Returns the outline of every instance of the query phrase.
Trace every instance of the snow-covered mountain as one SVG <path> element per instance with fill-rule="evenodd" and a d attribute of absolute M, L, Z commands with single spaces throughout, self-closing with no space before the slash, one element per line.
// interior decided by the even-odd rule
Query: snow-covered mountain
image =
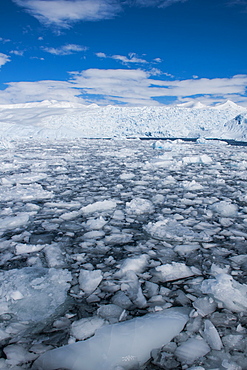
<path fill-rule="evenodd" d="M 247 136 L 246 124 L 239 125 L 235 118 L 242 114 L 247 114 L 247 109 L 230 101 L 213 107 L 207 107 L 199 103 L 193 104 L 189 102 L 175 106 L 143 107 L 98 106 L 94 104 L 88 106 L 77 103 L 49 101 L 42 102 L 0 106 L 0 137 L 8 139 L 29 138 L 72 138 L 81 137 L 86 138 L 125 137 L 173 137 L 196 138 L 201 136 L 209 138 L 222 138 L 245 140 Z"/>

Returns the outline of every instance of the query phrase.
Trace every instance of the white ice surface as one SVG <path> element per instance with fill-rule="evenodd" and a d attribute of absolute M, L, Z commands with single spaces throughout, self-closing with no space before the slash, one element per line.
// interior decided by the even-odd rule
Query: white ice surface
<path fill-rule="evenodd" d="M 4 314 L 9 313 L 14 315 L 17 320 L 35 323 L 45 320 L 55 313 L 56 309 L 65 302 L 68 288 L 70 286 L 68 282 L 71 281 L 71 275 L 69 271 L 65 269 L 47 269 L 39 267 L 28 267 L 20 269 L 15 269 L 0 272 L 1 285 L 0 290 L 0 314 Z"/>
<path fill-rule="evenodd" d="M 95 138 L 106 137 L 144 136 L 183 137 L 195 137 L 228 138 L 242 140 L 246 139 L 246 109 L 230 102 L 220 106 L 212 107 L 199 106 L 195 107 L 179 106 L 144 107 L 122 107 L 112 106 L 100 107 L 96 105 L 86 106 L 62 102 L 58 103 L 46 101 L 44 102 L 0 106 L 0 138 L 2 138 L 2 147 L 6 147 L 6 139 L 29 138 L 65 138 L 91 137 Z"/>
<path fill-rule="evenodd" d="M 182 330 L 188 319 L 188 310 L 181 308 L 169 309 L 158 313 L 150 314 L 120 323 L 105 326 L 97 330 L 93 337 L 85 341 L 79 342 L 48 352 L 40 357 L 35 363 L 33 369 L 46 370 L 53 370 L 64 367 L 73 370 L 94 370 L 98 369 L 107 370 L 116 369 L 117 365 L 125 369 L 129 369 L 135 366 L 142 365 L 149 359 L 151 350 L 155 348 L 159 348 L 175 337 Z"/>

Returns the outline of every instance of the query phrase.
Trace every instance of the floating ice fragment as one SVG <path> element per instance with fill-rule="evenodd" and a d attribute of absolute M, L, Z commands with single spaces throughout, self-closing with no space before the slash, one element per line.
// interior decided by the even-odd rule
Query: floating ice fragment
<path fill-rule="evenodd" d="M 108 244 L 112 244 L 110 245 L 117 244 L 126 244 L 130 242 L 132 240 L 133 236 L 133 235 L 125 233 L 114 233 L 110 235 L 107 235 L 105 238 L 105 243 Z"/>
<path fill-rule="evenodd" d="M 105 319 L 109 321 L 110 323 L 114 323 L 120 321 L 120 319 L 122 316 L 124 312 L 123 308 L 115 304 L 105 304 L 107 305 L 102 305 L 97 311 L 97 313 L 100 317 Z"/>
<path fill-rule="evenodd" d="M 14 186 L 10 188 L 2 187 L 0 197 L 0 201 L 4 202 L 7 201 L 13 201 L 13 200 L 29 202 L 33 200 L 37 200 L 50 199 L 54 197 L 53 193 L 43 189 L 43 188 L 40 184 L 34 183 L 35 184 L 25 185 L 20 185 Z"/>
<path fill-rule="evenodd" d="M 190 277 L 194 275 L 194 272 L 191 270 L 192 269 L 183 263 L 173 262 L 170 264 L 166 264 L 156 267 L 155 270 L 154 274 L 158 279 L 159 281 L 163 282 L 177 280 L 184 278 Z"/>
<path fill-rule="evenodd" d="M 174 251 L 178 253 L 179 255 L 184 256 L 185 256 L 196 250 L 200 248 L 200 244 L 198 243 L 190 243 L 192 244 L 187 244 L 177 245 L 174 249 Z"/>
<path fill-rule="evenodd" d="M 183 181 L 183 187 L 187 190 L 191 191 L 202 190 L 203 188 L 203 186 L 194 180 L 190 181 Z"/>
<path fill-rule="evenodd" d="M 17 255 L 21 254 L 30 253 L 38 252 L 44 248 L 45 246 L 45 244 L 39 244 L 35 245 L 29 244 L 22 244 L 20 243 L 15 246 L 16 253 L 15 251 L 16 256 Z"/>
<path fill-rule="evenodd" d="M 134 178 L 135 176 L 135 174 L 133 173 L 123 173 L 118 177 L 122 180 L 130 180 Z"/>
<path fill-rule="evenodd" d="M 94 203 L 88 205 L 82 208 L 81 210 L 84 214 L 88 214 L 96 212 L 102 212 L 114 209 L 116 208 L 117 202 L 113 200 L 106 200 L 102 201 L 98 201 Z"/>
<path fill-rule="evenodd" d="M 120 267 L 120 270 L 116 274 L 120 276 L 124 275 L 126 272 L 131 270 L 137 273 L 139 273 L 143 272 L 143 271 L 147 265 L 149 258 L 150 257 L 146 254 L 144 254 L 142 255 L 128 258 L 123 261 Z"/>
<path fill-rule="evenodd" d="M 194 307 L 201 316 L 203 317 L 210 314 L 214 312 L 217 306 L 213 298 L 205 297 L 203 298 L 199 298 L 194 301 L 193 304 Z"/>
<path fill-rule="evenodd" d="M 46 246 L 44 250 L 45 252 L 45 256 L 49 267 L 56 267 L 56 268 L 65 266 L 64 265 L 64 258 L 63 253 L 59 245 L 55 243 Z"/>
<path fill-rule="evenodd" d="M 7 364 L 11 366 L 11 368 L 15 366 L 15 365 L 19 365 L 32 361 L 37 358 L 37 355 L 33 353 L 28 352 L 25 348 L 18 344 L 11 344 L 4 348 L 4 352 L 7 358 L 6 364 Z"/>
<path fill-rule="evenodd" d="M 71 326 L 71 335 L 77 339 L 80 340 L 84 340 L 90 337 L 95 334 L 95 331 L 104 325 L 105 321 L 101 318 L 97 316 L 93 316 L 95 317 L 83 318 L 77 321 L 74 321 Z"/>
<path fill-rule="evenodd" d="M 205 340 L 198 336 L 197 338 L 191 338 L 184 342 L 177 348 L 175 352 L 176 356 L 180 359 L 180 361 L 184 362 L 188 364 L 192 364 L 195 360 L 206 355 L 209 351 L 210 353 L 210 348 L 205 341 Z"/>
<path fill-rule="evenodd" d="M 88 295 L 89 295 L 95 291 L 95 290 L 101 282 L 103 278 L 103 276 L 101 270 L 92 270 L 94 271 L 86 270 L 82 270 L 80 271 L 79 280 L 79 284 L 81 289 Z"/>
<path fill-rule="evenodd" d="M 217 213 L 222 217 L 236 217 L 238 212 L 238 207 L 236 204 L 232 204 L 230 200 L 228 201 L 221 201 L 213 204 L 211 207 L 212 210 Z"/>
<path fill-rule="evenodd" d="M 143 316 L 119 323 L 105 326 L 97 330 L 94 336 L 87 340 L 62 347 L 45 353 L 34 363 L 33 369 L 38 370 L 54 370 L 60 368 L 67 368 L 71 370 L 94 370 L 98 369 L 105 370 L 111 370 L 115 369 L 119 366 L 124 369 L 130 369 L 134 366 L 142 365 L 149 359 L 151 350 L 166 344 L 179 334 L 188 320 L 188 310 L 183 308 L 172 308 L 160 312 Z"/>
<path fill-rule="evenodd" d="M 47 269 L 35 266 L 37 267 L 27 267 L 20 269 L 15 269 L 0 272 L 1 285 L 0 290 L 0 314 L 9 313 L 14 314 L 17 320 L 37 323 L 40 321 L 44 320 L 53 314 L 59 306 L 64 303 L 67 295 L 67 291 L 70 285 L 67 281 L 71 281 L 71 275 L 68 270 L 54 269 Z"/>
<path fill-rule="evenodd" d="M 210 320 L 205 320 L 204 326 L 204 330 L 203 335 L 204 338 L 212 349 L 217 350 L 221 350 L 222 346 L 222 342 L 218 332 L 216 328 L 212 323 Z"/>
<path fill-rule="evenodd" d="M 105 236 L 105 232 L 102 230 L 91 230 L 93 231 L 89 231 L 85 233 L 84 232 L 83 238 L 84 240 L 95 239 L 99 239 L 104 237 Z"/>
<path fill-rule="evenodd" d="M 84 225 L 85 229 L 89 231 L 92 230 L 99 230 L 103 228 L 107 223 L 107 222 L 101 215 L 100 217 L 95 219 L 91 219 L 87 220 L 87 221 Z"/>
<path fill-rule="evenodd" d="M 3 218 L 4 219 L 0 219 L 0 233 L 2 233 L 6 231 L 7 230 L 12 230 L 23 226 L 27 224 L 29 220 L 29 214 L 22 212 L 24 213 L 20 213 L 16 216 Z"/>
<path fill-rule="evenodd" d="M 65 221 L 69 221 L 74 219 L 80 216 L 82 212 L 80 211 L 70 211 L 72 212 L 67 212 L 61 215 L 60 218 Z"/>
<path fill-rule="evenodd" d="M 169 239 L 176 240 L 191 240 L 196 237 L 197 234 L 195 233 L 187 227 L 182 225 L 177 221 L 174 219 L 163 219 L 165 220 L 158 221 L 154 223 L 148 223 L 148 225 L 144 226 L 145 231 L 149 233 L 153 238 L 161 240 Z"/>
<path fill-rule="evenodd" d="M 152 202 L 146 199 L 138 198 L 136 198 L 126 203 L 126 212 L 129 214 L 139 215 L 144 214 L 150 214 L 154 212 L 154 208 Z"/>
<path fill-rule="evenodd" d="M 203 281 L 201 285 L 201 289 L 204 294 L 209 294 L 213 296 L 216 301 L 221 303 L 226 308 L 234 312 L 247 312 L 247 285 L 239 283 L 233 279 L 231 275 L 225 274 L 219 274 L 213 279 L 208 279 Z"/>
<path fill-rule="evenodd" d="M 125 292 L 133 303 L 138 307 L 141 308 L 145 307 L 147 303 L 142 291 L 141 285 L 134 271 L 130 270 L 126 272 L 125 277 L 125 281 L 121 286 L 121 290 Z"/>

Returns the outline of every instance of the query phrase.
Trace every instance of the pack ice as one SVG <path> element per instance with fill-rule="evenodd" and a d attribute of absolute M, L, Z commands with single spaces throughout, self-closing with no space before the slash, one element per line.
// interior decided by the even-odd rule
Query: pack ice
<path fill-rule="evenodd" d="M 149 141 L 126 139 L 102 140 L 98 139 L 52 140 L 13 140 L 0 148 L 0 192 L 0 369 L 8 370 L 41 369 L 108 369 L 223 370 L 247 370 L 247 287 L 246 283 L 247 263 L 247 195 L 246 191 L 247 147 L 243 145 L 233 146 L 221 140 L 208 140 L 202 137 L 195 142 L 172 140 Z M 43 113 L 49 115 L 45 107 L 40 107 Z M 87 111 L 100 111 L 98 106 Z"/>

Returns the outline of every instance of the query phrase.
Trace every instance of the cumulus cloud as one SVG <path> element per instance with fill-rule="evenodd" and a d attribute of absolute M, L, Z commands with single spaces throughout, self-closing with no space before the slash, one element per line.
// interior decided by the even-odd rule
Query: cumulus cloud
<path fill-rule="evenodd" d="M 74 44 L 67 44 L 58 48 L 48 47 L 44 47 L 43 50 L 49 53 L 56 55 L 69 55 L 74 53 L 75 52 L 79 52 L 87 50 L 87 48 L 86 47 Z"/>
<path fill-rule="evenodd" d="M 10 57 L 8 55 L 1 53 L 0 54 L 0 69 L 1 67 L 2 66 L 6 64 L 6 63 L 11 61 Z"/>
<path fill-rule="evenodd" d="M 69 28 L 71 23 L 74 23 L 80 21 L 96 21 L 104 19 L 109 19 L 115 17 L 121 10 L 121 6 L 118 0 L 11 0 L 23 8 L 42 23 L 48 25 L 55 25 L 62 28 Z"/>
<path fill-rule="evenodd" d="M 189 100 L 198 100 L 208 105 L 224 101 L 229 99 L 239 104 L 247 106 L 246 88 L 247 86 L 247 75 L 237 75 L 230 78 L 218 78 L 210 79 L 202 78 L 182 80 L 174 80 L 162 79 L 160 74 L 152 70 L 148 72 L 141 69 L 89 69 L 79 72 L 70 72 L 70 78 L 66 81 L 11 82 L 5 90 L 0 90 L 0 103 L 15 103 L 33 101 L 39 101 L 47 99 L 63 100 L 81 102 L 104 104 L 119 104 L 124 103 L 130 105 L 155 105 L 159 104 L 159 99 L 166 97 L 173 97 L 175 102 L 185 102 Z M 161 75 L 165 78 L 165 74 Z"/>

